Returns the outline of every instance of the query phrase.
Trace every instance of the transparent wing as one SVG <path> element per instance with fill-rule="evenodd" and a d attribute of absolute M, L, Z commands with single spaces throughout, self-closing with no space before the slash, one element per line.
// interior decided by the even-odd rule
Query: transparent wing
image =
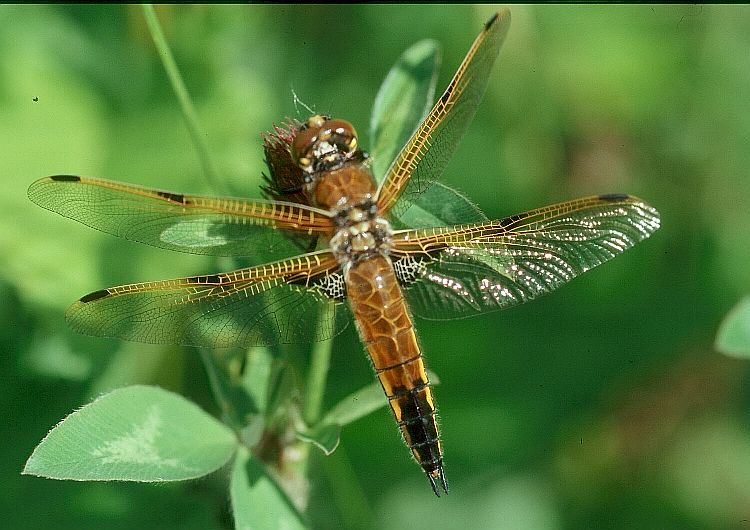
<path fill-rule="evenodd" d="M 225 256 L 252 256 L 260 253 L 265 261 L 298 252 L 296 248 L 281 235 L 277 229 L 287 230 L 296 235 L 313 238 L 319 235 L 332 233 L 335 225 L 326 212 L 304 206 L 283 202 L 185 195 L 104 180 L 74 176 L 53 176 L 38 180 L 29 187 L 28 194 L 32 201 L 45 208 L 107 233 L 162 248 L 197 254 Z"/>
<path fill-rule="evenodd" d="M 473 117 L 486 89 L 490 72 L 508 30 L 510 22 L 510 13 L 506 10 L 491 18 L 478 36 L 443 94 L 392 163 L 378 191 L 378 207 L 383 214 L 392 210 L 391 214 L 399 218 L 423 192 L 441 175 Z"/>
<path fill-rule="evenodd" d="M 551 291 L 579 275 L 619 254 L 649 236 L 659 228 L 660 220 L 656 210 L 637 198 L 625 195 L 604 195 L 579 199 L 530 211 L 498 221 L 444 228 L 400 231 L 395 234 L 395 247 L 392 253 L 395 268 L 412 311 L 420 317 L 437 320 L 462 318 L 519 304 Z"/>
<path fill-rule="evenodd" d="M 288 260 L 226 273 L 120 286 L 91 293 L 73 304 L 66 313 L 67 322 L 77 332 L 96 336 L 115 337 L 138 342 L 176 344 L 212 347 L 251 346 L 263 344 L 297 343 L 333 337 L 346 327 L 349 318 L 344 301 L 344 283 L 336 260 L 330 252 L 325 251 L 302 255 Z M 335 304 L 334 311 L 320 312 L 327 304 Z M 321 325 L 315 325 L 319 318 L 327 318 Z"/>

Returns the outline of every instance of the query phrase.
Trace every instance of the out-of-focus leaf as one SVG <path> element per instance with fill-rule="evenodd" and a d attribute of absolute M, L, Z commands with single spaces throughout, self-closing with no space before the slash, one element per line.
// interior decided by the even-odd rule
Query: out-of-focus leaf
<path fill-rule="evenodd" d="M 236 429 L 242 429 L 247 423 L 249 418 L 259 413 L 259 409 L 253 400 L 239 384 L 239 373 L 241 366 L 241 359 L 231 351 L 212 350 L 201 348 L 200 353 L 215 397 L 222 411 L 222 421 Z"/>
<path fill-rule="evenodd" d="M 333 424 L 343 426 L 353 422 L 388 404 L 380 384 L 377 381 L 354 392 L 343 399 L 331 409 L 328 412 L 320 423 L 320 425 Z M 428 376 L 433 386 L 439 384 L 439 377 L 433 372 L 428 370 Z"/>
<path fill-rule="evenodd" d="M 459 192 L 436 181 L 425 191 L 411 207 L 407 208 L 402 217 L 398 220 L 394 219 L 394 225 L 400 228 L 426 228 L 483 222 L 488 220 L 481 210 L 470 200 Z"/>
<path fill-rule="evenodd" d="M 337 424 L 324 424 L 321 427 L 309 432 L 296 432 L 297 439 L 314 445 L 320 449 L 327 456 L 333 453 L 338 447 L 340 440 L 340 436 L 341 426 Z"/>
<path fill-rule="evenodd" d="M 321 424 L 336 424 L 343 426 L 355 421 L 386 405 L 388 400 L 384 397 L 382 388 L 379 382 L 375 382 L 358 390 L 344 398 L 329 411 L 321 422 Z"/>
<path fill-rule="evenodd" d="M 406 143 L 411 135 L 427 114 L 432 106 L 440 60 L 440 48 L 438 43 L 432 40 L 421 40 L 405 51 L 389 72 L 380 87 L 373 106 L 370 127 L 370 153 L 373 159 L 373 172 L 378 182 L 382 181 L 387 169 L 395 158 L 398 152 Z"/>
<path fill-rule="evenodd" d="M 260 412 L 265 412 L 269 396 L 268 391 L 268 387 L 272 372 L 274 363 L 273 358 L 269 350 L 265 347 L 256 347 L 249 350 L 246 355 L 246 362 L 242 378 L 242 386 L 251 397 Z"/>
<path fill-rule="evenodd" d="M 295 381 L 292 371 L 286 362 L 274 361 L 272 365 L 267 385 L 267 393 L 265 414 L 266 424 L 272 424 L 276 419 L 285 417 L 293 395 L 293 390 Z"/>
<path fill-rule="evenodd" d="M 254 459 L 250 458 L 249 454 L 244 448 L 239 450 L 233 466 L 230 488 L 235 527 L 238 530 L 301 530 L 306 528 L 298 513 L 289 500 L 267 473 L 262 465 Z"/>
<path fill-rule="evenodd" d="M 36 338 L 25 359 L 26 363 L 35 374 L 75 381 L 84 381 L 89 377 L 92 371 L 92 362 L 84 356 L 76 354 L 70 344 L 60 334 L 50 335 L 45 334 Z"/>
<path fill-rule="evenodd" d="M 142 386 L 130 386 L 104 395 L 70 415 L 55 427 L 36 448 L 26 464 L 23 473 L 57 479 L 86 480 L 121 480 L 146 482 L 182 480 L 203 476 L 219 468 L 229 460 L 236 449 L 237 441 L 233 432 L 194 404 L 180 396 L 156 387 Z"/>
<path fill-rule="evenodd" d="M 465 526 L 472 528 L 527 530 L 560 530 L 564 527 L 560 520 L 552 486 L 533 474 L 498 477 L 483 477 L 478 473 L 484 480 L 480 488 L 476 483 L 478 478 L 462 485 L 464 497 L 458 502 L 452 501 L 451 509 L 443 511 L 437 510 L 428 503 L 435 499 L 428 487 L 416 488 L 423 483 L 415 479 L 394 486 L 385 496 L 384 502 L 388 506 L 389 516 L 398 521 L 417 521 L 413 528 L 461 528 Z M 388 521 L 381 521 L 373 527 L 382 530 L 392 528 Z"/>
<path fill-rule="evenodd" d="M 721 414 L 717 416 L 702 419 L 674 441 L 660 462 L 664 469 L 664 480 L 672 492 L 673 502 L 693 518 L 697 527 L 708 528 L 742 528 L 747 522 L 748 493 L 750 489 L 750 441 L 744 421 Z"/>
<path fill-rule="evenodd" d="M 715 342 L 716 349 L 721 352 L 728 355 L 747 358 L 750 357 L 750 295 L 740 301 L 726 316 L 720 325 Z"/>

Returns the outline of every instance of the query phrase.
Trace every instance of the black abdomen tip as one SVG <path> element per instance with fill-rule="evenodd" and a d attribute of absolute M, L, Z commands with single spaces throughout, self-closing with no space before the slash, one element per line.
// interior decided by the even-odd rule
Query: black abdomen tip
<path fill-rule="evenodd" d="M 436 468 L 432 471 L 425 470 L 432 489 L 434 493 L 437 497 L 440 497 L 440 493 L 438 487 L 438 480 L 440 485 L 442 488 L 444 493 L 448 495 L 449 489 L 441 461 Z"/>

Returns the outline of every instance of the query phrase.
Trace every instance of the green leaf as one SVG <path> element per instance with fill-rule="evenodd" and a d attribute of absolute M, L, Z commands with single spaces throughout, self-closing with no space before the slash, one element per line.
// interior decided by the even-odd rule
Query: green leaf
<path fill-rule="evenodd" d="M 203 476 L 219 468 L 229 460 L 236 449 L 237 441 L 233 432 L 193 403 L 178 395 L 156 387 L 132 386 L 109 392 L 70 415 L 52 429 L 36 448 L 26 464 L 23 473 L 57 479 L 84 480 L 121 480 L 145 482 L 183 480 Z"/>
<path fill-rule="evenodd" d="M 489 220 L 484 214 L 474 203 L 461 193 L 436 181 L 425 192 L 421 194 L 413 205 L 405 210 L 403 216 L 399 219 L 394 219 L 394 224 L 400 228 L 426 228 L 483 222 Z"/>
<path fill-rule="evenodd" d="M 377 381 L 356 391 L 343 399 L 331 409 L 329 411 L 321 422 L 321 424 L 335 424 L 343 426 L 353 422 L 386 405 L 388 400 L 384 396 L 381 384 Z"/>
<path fill-rule="evenodd" d="M 319 425 L 334 424 L 343 426 L 353 422 L 369 414 L 382 407 L 386 406 L 388 402 L 383 393 L 383 389 L 378 381 L 366 386 L 344 398 L 329 411 Z M 432 385 L 439 385 L 439 379 L 435 373 L 428 370 L 428 376 Z"/>
<path fill-rule="evenodd" d="M 233 466 L 231 477 L 230 490 L 235 526 L 236 530 L 275 530 L 279 529 L 294 530 L 306 528 L 301 519 L 299 514 L 290 501 L 268 474 L 261 463 L 251 458 L 246 449 L 241 448 L 238 453 Z"/>
<path fill-rule="evenodd" d="M 433 103 L 440 60 L 440 51 L 439 44 L 432 40 L 422 40 L 407 49 L 388 73 L 379 90 L 373 106 L 370 129 L 370 152 L 373 162 L 373 172 L 378 182 L 382 181 L 386 171 L 399 151 L 403 147 L 429 111 Z"/>
<path fill-rule="evenodd" d="M 718 351 L 728 355 L 746 358 L 750 358 L 750 296 L 746 296 L 726 315 L 719 328 L 715 342 L 715 346 Z"/>
<path fill-rule="evenodd" d="M 309 432 L 296 432 L 296 438 L 304 442 L 310 443 L 318 447 L 327 456 L 331 455 L 338 447 L 340 440 L 341 425 L 333 423 L 331 424 L 324 424 L 317 428 Z"/>
<path fill-rule="evenodd" d="M 293 372 L 290 368 L 288 363 L 276 361 L 272 364 L 267 386 L 266 408 L 265 412 L 266 424 L 271 425 L 280 418 L 284 418 L 287 416 L 289 407 L 292 399 L 295 387 L 295 381 Z"/>
<path fill-rule="evenodd" d="M 215 398 L 222 411 L 222 419 L 225 424 L 230 425 L 236 429 L 241 429 L 247 424 L 248 419 L 259 414 L 259 408 L 252 398 L 240 384 L 241 358 L 232 350 L 211 350 L 200 347 L 199 351 Z"/>
<path fill-rule="evenodd" d="M 270 351 L 265 347 L 261 347 L 249 348 L 246 354 L 246 364 L 243 373 L 241 385 L 252 398 L 259 411 L 265 412 L 267 407 L 269 389 L 268 387 L 273 369 L 275 363 Z"/>

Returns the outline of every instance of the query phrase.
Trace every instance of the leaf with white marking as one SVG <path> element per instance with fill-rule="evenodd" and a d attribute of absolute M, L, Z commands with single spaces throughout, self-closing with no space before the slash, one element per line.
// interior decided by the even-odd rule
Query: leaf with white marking
<path fill-rule="evenodd" d="M 26 464 L 22 473 L 56 479 L 81 480 L 119 480 L 148 482 L 192 479 L 211 473 L 226 463 L 236 451 L 237 440 L 233 432 L 223 424 L 183 397 L 156 387 L 132 386 L 110 392 L 71 414 L 51 430 L 36 448 Z"/>

